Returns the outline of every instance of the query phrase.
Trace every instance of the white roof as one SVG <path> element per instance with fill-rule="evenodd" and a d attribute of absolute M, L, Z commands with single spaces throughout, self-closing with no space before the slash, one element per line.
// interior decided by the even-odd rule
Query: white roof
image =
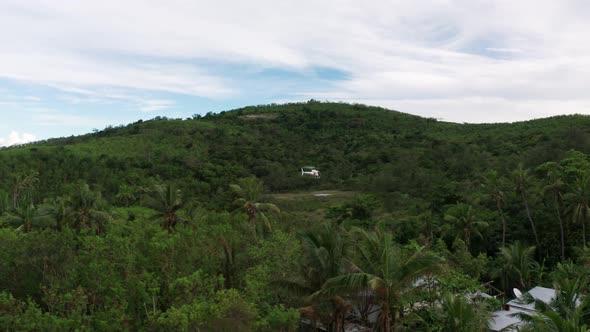
<path fill-rule="evenodd" d="M 553 299 L 554 299 L 556 295 L 556 289 L 541 287 L 537 286 L 526 292 L 531 295 L 535 300 L 539 300 L 547 304 Z M 518 299 L 514 299 L 506 303 L 512 307 L 516 307 L 531 311 L 534 310 L 534 303 L 524 303 Z"/>
<path fill-rule="evenodd" d="M 490 322 L 490 330 L 495 331 L 499 331 L 507 327 L 512 325 L 514 327 L 523 325 L 523 323 L 520 318 L 511 316 L 517 313 L 522 313 L 522 312 L 530 314 L 529 311 L 518 308 L 511 307 L 510 310 L 500 310 L 493 313 L 493 317 Z"/>
<path fill-rule="evenodd" d="M 519 317 L 513 317 L 514 314 L 519 313 L 533 314 L 535 312 L 534 303 L 522 303 L 519 299 L 515 299 L 508 302 L 509 310 L 500 310 L 493 313 L 493 317 L 490 323 L 490 329 L 493 331 L 499 331 L 511 325 L 514 327 L 523 325 L 523 323 Z M 556 295 L 556 290 L 554 289 L 537 286 L 526 292 L 531 295 L 535 300 L 539 300 L 548 304 Z"/>

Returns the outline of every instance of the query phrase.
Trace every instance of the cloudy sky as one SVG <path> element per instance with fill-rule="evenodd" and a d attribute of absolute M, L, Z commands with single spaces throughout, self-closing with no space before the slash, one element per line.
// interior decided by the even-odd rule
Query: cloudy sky
<path fill-rule="evenodd" d="M 590 42 L 590 1 L 499 0 L 363 1 L 251 0 L 247 1 L 115 0 L 86 1 L 74 0 L 1 0 L 0 8 L 0 146 L 36 139 L 75 134 L 157 116 L 181 117 L 236 108 L 247 105 L 315 99 L 364 103 L 454 122 L 496 122 L 515 121 L 568 113 L 590 113 Z"/>

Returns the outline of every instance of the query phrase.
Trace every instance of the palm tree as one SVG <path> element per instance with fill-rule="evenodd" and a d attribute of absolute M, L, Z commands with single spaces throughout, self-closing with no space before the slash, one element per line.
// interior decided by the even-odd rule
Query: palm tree
<path fill-rule="evenodd" d="M 447 234 L 454 235 L 455 238 L 462 238 L 468 248 L 470 248 L 470 242 L 472 235 L 482 238 L 480 230 L 488 226 L 488 223 L 483 221 L 478 220 L 477 216 L 471 205 L 463 203 L 459 203 L 450 208 L 444 218 L 451 223 L 450 228 L 446 232 Z"/>
<path fill-rule="evenodd" d="M 498 257 L 500 264 L 500 271 L 505 290 L 508 290 L 512 287 L 516 286 L 522 288 L 526 288 L 530 281 L 532 272 L 536 270 L 539 264 L 534 259 L 535 246 L 526 247 L 519 241 L 517 241 L 506 247 L 500 249 Z"/>
<path fill-rule="evenodd" d="M 472 301 L 463 295 L 455 295 L 451 293 L 445 293 L 442 297 L 440 308 L 442 316 L 442 331 L 448 331 L 461 332 L 488 331 L 490 319 L 492 315 L 490 311 L 484 303 L 479 301 Z"/>
<path fill-rule="evenodd" d="M 565 261 L 565 236 L 564 225 L 562 217 L 561 207 L 563 204 L 563 192 L 565 185 L 558 173 L 555 171 L 548 172 L 548 177 L 549 183 L 545 186 L 543 190 L 545 194 L 550 196 L 553 201 L 554 206 L 558 220 L 560 228 L 561 259 Z"/>
<path fill-rule="evenodd" d="M 222 264 L 223 274 L 225 285 L 227 289 L 233 288 L 235 283 L 235 271 L 236 273 L 235 252 L 236 242 L 233 234 L 223 234 L 219 239 L 219 243 L 221 247 L 222 251 Z"/>
<path fill-rule="evenodd" d="M 37 172 L 33 172 L 29 175 L 25 176 L 18 176 L 14 181 L 12 188 L 12 200 L 13 208 L 19 207 L 19 203 L 24 203 L 25 206 L 33 202 L 33 192 L 36 185 L 39 181 Z"/>
<path fill-rule="evenodd" d="M 300 233 L 300 237 L 305 255 L 304 276 L 308 283 L 312 292 L 318 291 L 328 279 L 341 275 L 345 273 L 350 262 L 351 249 L 349 243 L 343 235 L 342 229 L 329 223 L 325 223 L 318 231 L 308 231 Z"/>
<path fill-rule="evenodd" d="M 302 244 L 304 254 L 303 267 L 303 278 L 304 282 L 282 282 L 282 285 L 300 294 L 310 295 L 320 290 L 325 283 L 330 279 L 341 275 L 349 271 L 351 264 L 350 260 L 351 252 L 351 248 L 342 228 L 329 223 L 324 223 L 318 231 L 307 231 L 299 234 Z M 327 298 L 316 298 L 310 299 L 312 304 L 299 310 L 308 317 L 322 318 L 320 312 L 327 302 L 330 308 L 331 317 L 329 317 L 330 323 L 336 332 L 342 326 L 344 315 L 350 305 L 339 296 L 331 296 Z"/>
<path fill-rule="evenodd" d="M 441 258 L 430 253 L 423 247 L 413 250 L 405 249 L 393 242 L 392 235 L 381 230 L 369 232 L 356 228 L 355 232 L 360 237 L 357 245 L 359 261 L 355 272 L 331 278 L 323 285 L 322 290 L 314 294 L 314 296 L 345 294 L 356 291 L 368 290 L 372 293 L 380 308 L 380 316 L 379 325 L 382 331 L 399 330 L 405 301 L 412 297 L 420 287 L 415 284 L 418 279 L 440 271 L 443 262 Z"/>
<path fill-rule="evenodd" d="M 45 228 L 51 225 L 53 221 L 48 211 L 41 208 L 37 208 L 34 204 L 30 203 L 32 204 L 18 206 L 13 212 L 6 214 L 6 219 L 7 223 L 11 225 L 16 226 L 18 231 L 29 232 L 34 228 Z"/>
<path fill-rule="evenodd" d="M 420 214 L 417 218 L 420 234 L 426 237 L 427 242 L 430 243 L 434 242 L 435 235 L 440 229 L 437 221 L 432 215 L 431 211 L 427 211 L 427 212 Z"/>
<path fill-rule="evenodd" d="M 577 178 L 574 184 L 571 192 L 565 195 L 565 199 L 568 203 L 567 211 L 571 215 L 573 222 L 582 224 L 582 235 L 584 248 L 586 245 L 586 223 L 590 214 L 590 175 L 586 174 Z"/>
<path fill-rule="evenodd" d="M 160 220 L 162 227 L 168 230 L 169 234 L 173 232 L 174 228 L 178 222 L 184 219 L 178 215 L 179 210 L 183 207 L 183 203 L 180 190 L 178 190 L 171 184 L 162 185 L 156 184 L 151 192 L 143 197 L 143 205 L 157 211 L 151 219 Z"/>
<path fill-rule="evenodd" d="M 8 210 L 10 206 L 10 202 L 9 195 L 7 192 L 0 190 L 0 214 L 2 214 Z"/>
<path fill-rule="evenodd" d="M 68 223 L 68 219 L 70 215 L 70 211 L 69 207 L 71 204 L 68 198 L 64 197 L 59 197 L 55 198 L 50 198 L 45 200 L 41 207 L 45 211 L 46 211 L 51 218 L 55 221 L 55 225 L 57 230 L 62 230 L 64 226 Z"/>
<path fill-rule="evenodd" d="M 535 224 L 532 218 L 528 202 L 528 197 L 527 193 L 530 181 L 529 173 L 528 169 L 524 169 L 522 163 L 512 172 L 513 178 L 514 186 L 516 194 L 520 195 L 524 205 L 526 214 L 531 226 L 537 247 L 540 249 L 540 244 L 537 233 Z"/>
<path fill-rule="evenodd" d="M 110 214 L 104 210 L 105 201 L 104 203 L 101 193 L 97 191 L 92 191 L 87 183 L 80 183 L 77 190 L 69 201 L 70 205 L 68 208 L 68 218 L 72 223 L 73 228 L 79 231 L 83 229 L 94 229 L 97 234 L 103 233 L 105 228 L 105 223 L 112 220 Z"/>
<path fill-rule="evenodd" d="M 270 223 L 264 212 L 268 211 L 278 213 L 280 213 L 280 209 L 276 205 L 269 203 L 263 203 L 259 202 L 262 196 L 263 190 L 263 183 L 254 177 L 250 177 L 239 180 L 239 184 L 233 184 L 229 186 L 232 190 L 239 198 L 234 201 L 234 205 L 239 205 L 237 211 L 241 210 L 246 212 L 248 216 L 248 221 L 255 230 L 257 220 L 260 219 L 263 223 L 267 230 L 271 230 L 272 228 Z"/>
<path fill-rule="evenodd" d="M 490 171 L 484 179 L 483 185 L 487 192 L 489 196 L 494 202 L 496 206 L 497 212 L 502 224 L 502 247 L 505 247 L 506 237 L 506 231 L 507 227 L 505 217 L 503 212 L 503 208 L 505 204 L 505 194 L 501 188 L 500 180 L 498 175 L 496 171 Z"/>
<path fill-rule="evenodd" d="M 125 184 L 124 184 L 119 187 L 119 192 L 115 197 L 116 201 L 121 205 L 125 207 L 128 207 L 136 201 L 136 197 L 133 191 L 133 188 Z"/>

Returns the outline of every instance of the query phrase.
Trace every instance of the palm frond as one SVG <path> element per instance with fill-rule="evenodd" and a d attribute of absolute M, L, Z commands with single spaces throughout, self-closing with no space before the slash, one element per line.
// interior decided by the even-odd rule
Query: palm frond
<path fill-rule="evenodd" d="M 330 279 L 323 285 L 322 289 L 311 295 L 308 299 L 312 300 L 316 298 L 333 296 L 351 292 L 351 291 L 364 289 L 371 286 L 372 280 L 376 278 L 375 276 L 370 274 L 360 272 L 362 273 L 353 273 L 335 277 Z"/>

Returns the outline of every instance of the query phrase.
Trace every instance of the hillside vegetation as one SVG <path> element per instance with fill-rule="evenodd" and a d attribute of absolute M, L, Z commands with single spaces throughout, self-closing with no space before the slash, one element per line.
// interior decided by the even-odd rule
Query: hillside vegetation
<path fill-rule="evenodd" d="M 462 294 L 480 289 L 510 299 L 513 286 L 527 289 L 535 285 L 563 287 L 553 282 L 577 281 L 579 294 L 586 293 L 590 253 L 586 248 L 586 230 L 590 216 L 590 116 L 572 115 L 508 124 L 455 124 L 368 106 L 310 101 L 306 103 L 255 106 L 188 119 L 154 118 L 81 136 L 55 139 L 0 150 L 0 326 L 6 330 L 186 330 L 296 331 L 302 320 L 336 331 L 353 321 L 370 329 L 456 331 L 453 309 L 464 305 L 472 311 L 461 331 L 480 331 L 489 320 L 489 314 L 500 302 L 469 304 Z M 300 167 L 314 164 L 322 173 L 320 180 L 301 176 Z M 436 280 L 427 290 L 415 282 L 426 279 Z M 369 318 L 368 308 L 378 307 L 379 320 Z M 367 307 L 367 289 L 372 306 Z"/>

